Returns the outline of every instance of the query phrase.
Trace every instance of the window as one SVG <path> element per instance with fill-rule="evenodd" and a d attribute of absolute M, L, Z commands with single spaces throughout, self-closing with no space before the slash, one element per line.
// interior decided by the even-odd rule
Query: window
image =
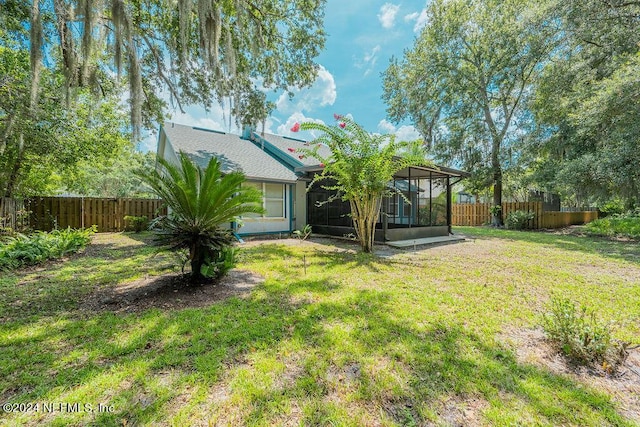
<path fill-rule="evenodd" d="M 283 184 L 263 183 L 251 182 L 247 182 L 242 185 L 254 187 L 263 193 L 263 206 L 267 212 L 263 215 L 249 214 L 245 216 L 251 218 L 285 218 L 285 185 Z"/>
<path fill-rule="evenodd" d="M 267 212 L 266 211 L 265 217 L 270 217 L 285 218 L 285 207 L 284 203 L 285 201 L 284 192 L 285 186 L 282 184 L 275 184 L 263 183 L 264 188 L 263 192 L 264 196 L 264 206 Z"/>

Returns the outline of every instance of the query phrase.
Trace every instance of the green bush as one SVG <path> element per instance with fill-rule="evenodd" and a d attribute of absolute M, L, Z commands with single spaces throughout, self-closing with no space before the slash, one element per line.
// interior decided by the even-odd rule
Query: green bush
<path fill-rule="evenodd" d="M 605 236 L 619 236 L 635 238 L 640 238 L 640 212 L 636 211 L 632 211 L 625 214 L 619 215 L 612 215 L 605 218 L 598 219 L 591 222 L 586 225 L 586 231 L 591 234 Z"/>
<path fill-rule="evenodd" d="M 505 221 L 507 228 L 517 230 L 521 230 L 530 227 L 530 221 L 534 220 L 535 214 L 532 212 L 527 212 L 519 210 L 508 213 Z"/>
<path fill-rule="evenodd" d="M 236 249 L 230 246 L 225 246 L 218 253 L 216 259 L 207 259 L 201 268 L 201 272 L 204 277 L 211 278 L 220 278 L 224 276 L 237 265 L 237 253 Z"/>
<path fill-rule="evenodd" d="M 625 210 L 623 201 L 619 199 L 612 199 L 603 204 L 599 209 L 603 217 L 619 214 L 623 214 Z"/>
<path fill-rule="evenodd" d="M 55 230 L 49 233 L 43 232 L 36 232 L 30 235 L 18 234 L 14 237 L 10 237 L 0 245 L 0 270 L 9 270 L 18 268 L 27 265 L 31 265 L 39 263 L 49 259 L 59 258 L 69 254 L 76 252 L 87 245 L 90 241 L 90 236 L 97 231 L 95 226 L 87 229 L 77 229 Z"/>
<path fill-rule="evenodd" d="M 593 310 L 589 310 L 583 305 L 579 310 L 574 303 L 567 299 L 554 297 L 550 302 L 548 311 L 543 317 L 543 327 L 548 339 L 564 354 L 576 363 L 587 365 L 597 364 L 609 371 L 614 370 L 626 360 L 626 352 L 627 344 L 613 339 L 610 330 L 610 325 L 605 324 L 598 320 Z"/>
<path fill-rule="evenodd" d="M 149 225 L 149 221 L 147 216 L 125 216 L 124 219 L 126 224 L 125 227 L 125 231 L 134 231 L 135 233 L 139 233 L 144 230 L 147 230 Z"/>

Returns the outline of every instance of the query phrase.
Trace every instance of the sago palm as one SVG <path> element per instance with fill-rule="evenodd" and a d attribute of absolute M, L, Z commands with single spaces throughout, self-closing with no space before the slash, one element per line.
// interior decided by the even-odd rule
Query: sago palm
<path fill-rule="evenodd" d="M 160 229 L 160 239 L 173 250 L 188 249 L 193 281 L 203 281 L 205 277 L 202 272 L 202 267 L 220 258 L 222 250 L 230 245 L 232 237 L 229 230 L 222 227 L 246 213 L 263 213 L 261 192 L 254 188 L 240 186 L 245 180 L 244 174 L 240 172 L 222 173 L 220 163 L 216 158 L 212 158 L 204 170 L 191 161 L 187 154 L 179 152 L 179 165 L 173 164 L 164 159 L 158 159 L 159 167 L 152 172 L 139 174 L 158 196 L 164 200 L 169 209 L 169 214 L 158 221 Z"/>

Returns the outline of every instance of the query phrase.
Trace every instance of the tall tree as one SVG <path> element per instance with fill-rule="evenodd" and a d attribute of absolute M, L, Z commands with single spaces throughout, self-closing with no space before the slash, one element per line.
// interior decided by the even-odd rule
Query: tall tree
<path fill-rule="evenodd" d="M 384 99 L 387 103 L 389 117 L 396 123 L 410 118 L 433 150 L 436 157 L 444 161 L 455 161 L 471 171 L 485 171 L 489 176 L 475 181 L 489 181 L 493 186 L 493 205 L 502 205 L 503 169 L 509 149 L 520 136 L 517 120 L 526 118 L 523 107 L 543 63 L 555 46 L 555 29 L 545 20 L 546 14 L 543 4 L 534 5 L 523 0 L 434 0 L 427 7 L 428 23 L 416 41 L 414 47 L 406 52 L 402 61 L 394 59 L 384 74 Z M 502 212 L 496 211 L 494 223 L 502 226 Z"/>
<path fill-rule="evenodd" d="M 613 0 L 571 0 L 558 3 L 552 11 L 554 21 L 560 23 L 565 37 L 554 61 L 545 66 L 542 80 L 536 91 L 536 101 L 533 106 L 537 122 L 547 127 L 547 137 L 543 140 L 541 160 L 537 172 L 539 182 L 559 190 L 566 198 L 578 204 L 601 203 L 611 198 L 621 198 L 629 208 L 640 203 L 640 146 L 640 80 L 640 2 Z"/>
<path fill-rule="evenodd" d="M 304 86 L 313 83 L 317 66 L 313 61 L 324 45 L 323 14 L 324 0 L 267 0 L 258 2 L 233 0 L 100 0 L 31 0 L 29 13 L 25 16 L 25 7 L 15 0 L 7 0 L 3 12 L 12 15 L 5 20 L 22 23 L 7 30 L 15 41 L 19 39 L 31 50 L 32 97 L 37 95 L 38 77 L 44 54 L 50 67 L 58 66 L 64 73 L 67 93 L 71 99 L 76 87 L 101 88 L 114 72 L 122 73 L 128 82 L 131 115 L 134 137 L 143 123 L 161 119 L 162 91 L 168 91 L 172 101 L 181 107 L 183 103 L 196 103 L 208 107 L 215 101 L 230 100 L 232 115 L 241 116 L 242 98 L 260 99 L 257 81 L 267 88 L 288 90 L 292 86 Z M 28 38 L 19 33 L 25 28 L 30 28 Z M 249 117 L 253 122 L 265 117 Z"/>
<path fill-rule="evenodd" d="M 99 103 L 94 102 L 91 95 L 84 90 L 78 93 L 77 99 L 66 108 L 61 108 L 64 98 L 60 91 L 61 74 L 47 68 L 40 70 L 38 97 L 31 103 L 31 82 L 28 50 L 0 46 L 0 74 L 3 80 L 0 89 L 0 195 L 9 197 L 52 193 L 61 182 L 56 177 L 65 175 L 80 161 L 96 161 L 101 158 L 113 156 L 114 152 L 132 145 L 126 132 L 127 124 L 126 114 L 118 106 L 119 101 L 115 94 L 106 97 Z"/>
<path fill-rule="evenodd" d="M 13 195 L 24 167 L 28 165 L 29 148 L 60 134 L 69 134 L 59 130 L 80 107 L 92 111 L 91 101 L 97 97 L 118 96 L 118 76 L 128 84 L 129 105 L 132 137 L 138 139 L 142 125 L 150 128 L 163 119 L 166 103 L 162 97 L 166 92 L 181 109 L 183 104 L 199 104 L 208 107 L 217 102 L 230 104 L 230 115 L 247 124 L 254 124 L 266 118 L 273 106 L 266 101 L 265 89 L 288 89 L 312 84 L 318 66 L 313 61 L 324 45 L 323 14 L 324 0 L 267 0 L 258 2 L 234 0 L 32 0 L 28 2 L 5 0 L 0 5 L 0 54 L 10 52 L 21 57 L 1 66 L 13 63 L 14 69 L 2 77 L 0 87 L 3 97 L 0 101 L 0 155 L 5 157 L 1 184 L 4 194 Z M 73 147 L 82 140 L 72 138 Z M 117 130 L 126 131 L 127 127 L 116 127 Z"/>

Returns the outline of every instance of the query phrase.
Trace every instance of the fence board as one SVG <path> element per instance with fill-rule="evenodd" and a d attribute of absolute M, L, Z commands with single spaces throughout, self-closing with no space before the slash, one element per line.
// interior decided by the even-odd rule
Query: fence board
<path fill-rule="evenodd" d="M 167 213 L 162 201 L 158 199 L 135 199 L 131 198 L 121 199 L 84 198 L 64 197 L 36 197 L 24 200 L 18 199 L 0 198 L 0 227 L 9 227 L 16 229 L 26 226 L 36 230 L 50 231 L 56 227 L 60 228 L 73 227 L 71 228 L 89 227 L 94 224 L 98 226 L 98 232 L 115 231 L 124 231 L 125 225 L 124 216 L 145 216 L 150 220 Z M 19 215 L 20 211 L 27 211 L 28 215 Z"/>
<path fill-rule="evenodd" d="M 502 203 L 502 210 L 504 218 L 511 212 L 518 210 L 533 212 L 535 215 L 532 221 L 531 227 L 535 229 L 548 228 L 559 228 L 571 225 L 583 224 L 594 220 L 598 218 L 598 211 L 572 212 L 546 212 L 544 211 L 542 202 L 516 202 L 512 203 Z M 452 205 L 452 225 L 467 226 L 479 226 L 491 222 L 490 204 L 477 204 L 456 204 Z"/>

